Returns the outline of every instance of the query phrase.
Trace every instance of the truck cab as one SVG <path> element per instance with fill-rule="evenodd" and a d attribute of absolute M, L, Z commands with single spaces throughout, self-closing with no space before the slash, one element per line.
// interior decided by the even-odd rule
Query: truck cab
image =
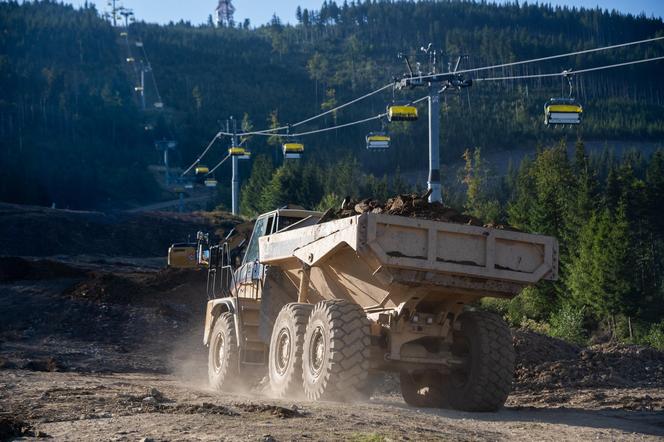
<path fill-rule="evenodd" d="M 243 258 L 241 264 L 234 272 L 235 285 L 231 290 L 237 297 L 256 299 L 259 295 L 260 283 L 263 279 L 265 267 L 259 262 L 259 239 L 264 236 L 317 224 L 323 214 L 319 212 L 285 208 L 272 211 L 259 216 L 256 221 Z"/>

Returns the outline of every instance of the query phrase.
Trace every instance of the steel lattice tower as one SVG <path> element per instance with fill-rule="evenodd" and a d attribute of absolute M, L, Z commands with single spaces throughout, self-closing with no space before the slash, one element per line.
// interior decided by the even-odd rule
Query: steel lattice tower
<path fill-rule="evenodd" d="M 234 24 L 233 16 L 235 12 L 235 8 L 232 3 L 232 0 L 219 0 L 218 6 L 215 11 L 216 13 L 216 21 L 218 26 L 233 26 Z"/>

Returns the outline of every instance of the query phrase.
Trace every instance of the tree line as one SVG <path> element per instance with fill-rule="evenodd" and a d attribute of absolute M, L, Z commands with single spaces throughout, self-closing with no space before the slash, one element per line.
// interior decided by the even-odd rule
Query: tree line
<path fill-rule="evenodd" d="M 283 24 L 278 18 L 255 28 L 246 23 L 228 28 L 182 22 L 159 25 L 137 22 L 128 28 L 130 44 L 144 42 L 165 106 L 162 110 L 154 108 L 156 94 L 150 81 L 146 87 L 149 111 L 139 111 L 136 73 L 126 61 L 128 55 L 125 41 L 91 4 L 79 9 L 50 0 L 21 2 L 13 0 L 0 2 L 0 162 L 0 200 L 76 208 L 120 208 L 158 199 L 174 198 L 157 185 L 147 166 L 161 160 L 153 141 L 174 137 L 179 147 L 173 163 L 184 165 L 192 162 L 227 117 L 247 115 L 256 128 L 298 121 L 386 83 L 405 72 L 405 65 L 396 56 L 400 51 L 416 58 L 419 46 L 431 42 L 443 52 L 440 70 L 458 55 L 463 55 L 462 68 L 514 61 L 664 34 L 663 20 L 599 10 L 512 3 L 501 5 L 464 1 L 434 2 L 382 1 L 323 2 L 319 10 L 299 9 L 295 25 Z M 479 84 L 462 93 L 445 95 L 441 112 L 443 163 L 459 159 L 466 149 L 477 146 L 488 152 L 554 141 L 561 133 L 543 128 L 542 105 L 549 97 L 567 93 L 559 80 L 544 80 Z M 574 93 L 585 104 L 584 123 L 579 133 L 584 139 L 661 140 L 664 135 L 662 69 L 652 64 L 576 77 Z M 397 164 L 403 172 L 426 168 L 427 122 L 389 125 L 394 147 L 379 161 L 363 149 L 366 132 L 381 129 L 378 122 L 305 139 L 307 161 L 321 167 L 352 157 L 368 175 L 394 177 Z M 500 75 L 558 72 L 567 67 L 592 66 L 661 55 L 663 45 L 659 43 L 581 56 L 567 60 L 496 71 Z M 380 95 L 318 121 L 323 126 L 380 114 L 392 100 L 418 98 L 417 92 Z M 267 154 L 278 168 L 283 161 L 273 154 L 274 143 L 252 139 L 254 154 Z M 227 139 L 205 161 L 213 164 L 222 157 Z M 223 166 L 216 175 L 221 183 L 228 182 L 230 170 Z M 220 192 L 221 201 L 228 204 L 228 191 Z M 139 63 L 140 51 L 133 53 Z"/>
<path fill-rule="evenodd" d="M 480 149 L 467 154 L 464 179 L 467 189 L 465 208 L 471 213 L 527 231 L 555 236 L 560 242 L 560 281 L 543 283 L 527 290 L 510 302 L 488 301 L 488 305 L 500 311 L 515 325 L 531 327 L 578 343 L 586 343 L 591 333 L 664 347 L 664 224 L 661 219 L 662 203 L 664 196 L 664 150 L 660 149 L 647 158 L 635 149 L 618 159 L 607 152 L 588 156 L 583 141 L 578 140 L 573 157 L 568 157 L 567 142 L 545 149 L 540 148 L 533 158 L 528 158 L 495 184 L 490 183 L 490 167 L 482 159 Z"/>

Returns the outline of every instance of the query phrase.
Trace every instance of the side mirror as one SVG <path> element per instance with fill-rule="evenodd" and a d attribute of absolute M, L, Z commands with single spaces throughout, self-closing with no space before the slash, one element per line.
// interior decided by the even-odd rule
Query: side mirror
<path fill-rule="evenodd" d="M 209 265 L 210 255 L 210 250 L 208 249 L 204 249 L 202 243 L 199 243 L 198 247 L 197 260 L 197 264 L 201 266 L 205 266 Z"/>

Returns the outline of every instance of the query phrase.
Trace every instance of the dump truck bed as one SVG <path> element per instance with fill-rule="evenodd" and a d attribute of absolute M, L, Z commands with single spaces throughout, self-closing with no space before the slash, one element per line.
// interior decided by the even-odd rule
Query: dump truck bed
<path fill-rule="evenodd" d="M 262 264 L 277 265 L 296 274 L 303 264 L 322 270 L 322 276 L 317 283 L 312 276 L 312 281 L 321 297 L 339 290 L 325 291 L 324 284 L 343 285 L 351 298 L 353 290 L 370 293 L 372 287 L 398 302 L 398 292 L 417 287 L 430 291 L 437 290 L 483 296 L 513 297 L 525 286 L 534 284 L 543 279 L 556 280 L 558 275 L 558 246 L 555 238 L 506 230 L 381 214 L 368 213 L 262 237 L 260 241 L 260 260 Z M 363 305 L 370 300 L 355 299 Z M 371 296 L 372 302 L 381 297 Z"/>

